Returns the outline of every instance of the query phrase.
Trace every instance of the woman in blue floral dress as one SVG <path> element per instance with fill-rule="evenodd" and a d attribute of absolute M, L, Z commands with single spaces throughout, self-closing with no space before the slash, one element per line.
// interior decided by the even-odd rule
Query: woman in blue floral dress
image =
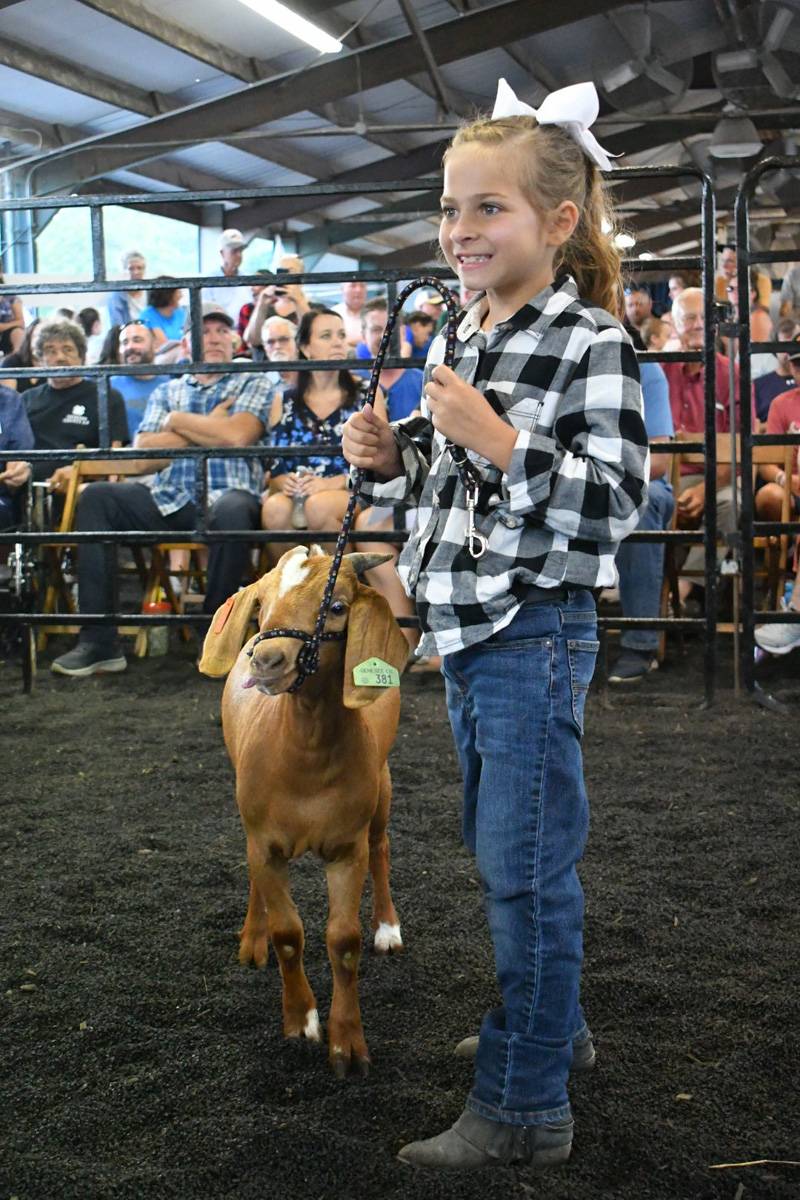
<path fill-rule="evenodd" d="M 269 488 L 262 505 L 262 526 L 266 529 L 301 528 L 311 530 L 335 530 L 341 523 L 349 498 L 348 486 L 349 470 L 341 454 L 330 457 L 275 457 L 272 461 Z M 276 395 L 271 414 L 267 441 L 274 447 L 326 442 L 339 450 L 344 423 L 363 403 L 367 382 L 343 370 L 300 371 L 297 385 Z M 343 320 L 336 312 L 317 308 L 304 314 L 297 331 L 298 357 L 313 360 L 344 360 L 349 352 Z M 276 543 L 266 546 L 270 562 L 274 564 L 286 548 L 285 544 Z M 376 411 L 386 417 L 385 399 L 379 389 L 375 402 Z"/>

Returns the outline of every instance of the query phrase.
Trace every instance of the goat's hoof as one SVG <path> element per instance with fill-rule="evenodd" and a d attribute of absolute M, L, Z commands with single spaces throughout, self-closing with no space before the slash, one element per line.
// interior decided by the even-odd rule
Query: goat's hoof
<path fill-rule="evenodd" d="M 403 946 L 399 924 L 392 924 L 381 922 L 374 935 L 373 949 L 375 954 L 384 956 L 403 952 Z"/>
<path fill-rule="evenodd" d="M 240 936 L 239 957 L 240 964 L 244 966 L 253 965 L 257 968 L 262 968 L 266 966 L 268 959 L 268 952 L 269 944 L 267 935 L 250 935 L 243 932 Z"/>
<path fill-rule="evenodd" d="M 356 1074 L 363 1078 L 367 1077 L 369 1073 L 370 1061 L 368 1057 L 353 1053 L 349 1058 L 343 1053 L 333 1052 L 330 1057 L 330 1063 L 337 1080 L 345 1080 L 349 1073 Z"/>
<path fill-rule="evenodd" d="M 317 1045 L 321 1043 L 322 1037 L 322 1032 L 317 1009 L 313 1008 L 296 1016 L 284 1018 L 284 1034 L 287 1039 L 295 1040 L 305 1045 Z"/>
<path fill-rule="evenodd" d="M 366 1043 L 361 1038 L 360 1043 L 348 1046 L 331 1044 L 329 1050 L 329 1059 L 332 1071 L 338 1079 L 347 1079 L 348 1074 L 360 1075 L 362 1079 L 366 1079 L 369 1072 L 369 1054 Z"/>
<path fill-rule="evenodd" d="M 320 1043 L 306 1038 L 299 1034 L 287 1035 L 286 1040 L 292 1048 L 292 1054 L 300 1057 L 304 1062 L 311 1061 L 319 1049 Z"/>

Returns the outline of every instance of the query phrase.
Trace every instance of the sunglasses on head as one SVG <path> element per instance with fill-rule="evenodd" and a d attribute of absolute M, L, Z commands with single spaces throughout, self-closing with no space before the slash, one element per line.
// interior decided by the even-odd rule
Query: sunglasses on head
<path fill-rule="evenodd" d="M 139 318 L 137 318 L 124 322 L 119 328 L 120 335 L 127 327 L 140 326 L 144 328 L 149 328 L 145 322 Z"/>

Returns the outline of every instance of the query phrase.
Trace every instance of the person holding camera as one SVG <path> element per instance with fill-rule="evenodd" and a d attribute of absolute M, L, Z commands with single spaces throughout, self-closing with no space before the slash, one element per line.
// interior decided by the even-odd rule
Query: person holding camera
<path fill-rule="evenodd" d="M 309 311 L 310 303 L 302 286 L 298 284 L 281 283 L 252 287 L 253 304 L 244 306 L 240 313 L 240 330 L 243 341 L 251 350 L 254 359 L 263 359 L 262 337 L 264 321 L 273 316 L 283 317 L 297 326 L 304 314 Z M 303 273 L 304 269 L 304 260 L 295 256 L 284 256 L 275 271 L 274 275 Z M 242 318 L 246 315 L 246 322 L 241 330 Z M 264 271 L 263 274 L 272 276 L 273 272 Z"/>

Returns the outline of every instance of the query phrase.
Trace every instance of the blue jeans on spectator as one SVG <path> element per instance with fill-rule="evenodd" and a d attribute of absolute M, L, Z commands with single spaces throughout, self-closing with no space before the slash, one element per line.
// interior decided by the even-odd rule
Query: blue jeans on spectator
<path fill-rule="evenodd" d="M 598 650 L 595 601 L 587 589 L 570 587 L 567 600 L 525 604 L 510 624 L 488 640 L 443 657 L 449 715 L 464 779 L 463 835 L 481 877 L 503 1005 L 487 1014 L 481 1027 L 473 1087 L 466 1106 L 487 1119 L 517 1125 L 533 1125 L 569 1119 L 570 1110 L 566 1087 L 574 1042 L 589 1034 L 578 998 L 582 958 L 583 894 L 577 871 L 588 831 L 588 806 L 583 777 L 581 746 L 584 705 Z"/>
<path fill-rule="evenodd" d="M 625 617 L 659 617 L 664 562 L 664 544 L 623 541 L 618 548 L 615 560 L 619 575 L 619 588 L 622 611 Z M 671 520 L 675 502 L 671 487 L 662 477 L 650 481 L 647 507 L 637 526 L 638 530 L 666 530 Z M 627 629 L 622 632 L 620 639 L 622 647 L 644 653 L 657 651 L 660 634 L 657 629 Z"/>

